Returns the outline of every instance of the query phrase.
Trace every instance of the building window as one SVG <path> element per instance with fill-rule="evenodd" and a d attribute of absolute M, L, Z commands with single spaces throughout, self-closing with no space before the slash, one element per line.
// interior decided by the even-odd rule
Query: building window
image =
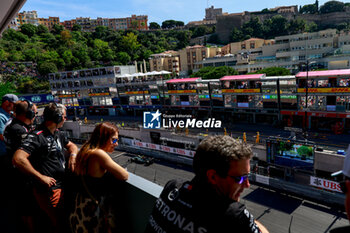
<path fill-rule="evenodd" d="M 255 43 L 253 42 L 254 43 L 250 43 L 250 48 L 253 49 L 255 48 Z"/>
<path fill-rule="evenodd" d="M 246 45 L 245 44 L 241 44 L 241 49 L 246 49 Z"/>

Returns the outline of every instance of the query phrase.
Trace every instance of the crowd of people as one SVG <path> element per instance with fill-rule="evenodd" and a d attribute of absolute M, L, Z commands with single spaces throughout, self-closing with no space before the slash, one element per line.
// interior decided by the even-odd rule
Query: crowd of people
<path fill-rule="evenodd" d="M 128 171 L 112 160 L 108 153 L 113 152 L 119 141 L 119 131 L 116 125 L 106 122 L 97 124 L 91 136 L 80 149 L 60 131 L 66 119 L 66 108 L 62 104 L 50 103 L 44 110 L 42 123 L 34 127 L 35 118 L 38 114 L 36 105 L 28 101 L 20 101 L 16 95 L 7 94 L 2 97 L 2 104 L 0 110 L 0 162 L 2 177 L 0 185 L 7 191 L 1 193 L 6 200 L 5 207 L 9 221 L 0 218 L 2 231 L 9 232 L 33 233 L 31 232 L 60 233 L 72 232 L 77 233 L 92 232 L 99 233 L 119 232 L 108 218 L 113 215 L 106 199 L 106 189 L 109 185 L 110 177 L 121 182 L 126 181 L 129 176 Z M 209 136 L 202 141 L 197 148 L 193 161 L 194 178 L 190 181 L 170 180 L 165 186 L 155 204 L 144 232 L 150 233 L 161 232 L 249 232 L 253 233 L 268 232 L 265 226 L 258 222 L 240 201 L 240 197 L 244 189 L 249 188 L 250 160 L 253 154 L 251 148 L 244 142 L 228 136 Z M 344 162 L 342 189 L 346 195 L 346 210 L 350 220 L 350 150 Z M 332 232 L 349 232 L 349 226 L 332 230 Z"/>
<path fill-rule="evenodd" d="M 18 62 L 14 63 L 4 62 L 0 62 L 0 74 L 14 74 L 18 75 L 27 76 L 37 77 L 38 75 L 37 67 L 36 63 L 28 62 Z"/>

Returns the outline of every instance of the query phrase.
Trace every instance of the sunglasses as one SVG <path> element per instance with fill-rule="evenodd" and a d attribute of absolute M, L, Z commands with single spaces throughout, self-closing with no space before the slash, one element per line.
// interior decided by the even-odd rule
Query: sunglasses
<path fill-rule="evenodd" d="M 251 174 L 246 174 L 248 175 L 238 176 L 232 176 L 228 175 L 228 177 L 232 178 L 236 183 L 241 184 L 245 181 L 249 179 L 250 175 Z"/>
<path fill-rule="evenodd" d="M 112 143 L 114 144 L 118 142 L 119 140 L 119 138 L 115 138 L 113 139 L 112 137 Z"/>

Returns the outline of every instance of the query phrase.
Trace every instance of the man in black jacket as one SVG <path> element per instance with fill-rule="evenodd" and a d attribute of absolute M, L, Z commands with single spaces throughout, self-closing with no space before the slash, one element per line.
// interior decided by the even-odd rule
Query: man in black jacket
<path fill-rule="evenodd" d="M 21 142 L 28 134 L 32 129 L 35 118 L 37 114 L 37 107 L 29 101 L 17 101 L 14 106 L 14 117 L 9 125 L 5 128 L 4 135 L 4 139 L 6 146 L 7 157 L 5 166 L 7 171 L 7 176 L 12 178 L 9 179 L 5 189 L 8 195 L 8 199 L 11 206 L 9 213 L 8 213 L 14 221 L 10 226 L 17 232 L 34 232 L 33 223 L 33 215 L 37 207 L 35 204 L 35 200 L 31 192 L 30 185 L 30 181 L 27 176 L 24 175 L 12 166 L 12 159 L 14 152 L 18 149 L 21 144 Z"/>
<path fill-rule="evenodd" d="M 66 136 L 59 130 L 63 125 L 66 119 L 66 109 L 62 104 L 50 103 L 43 111 L 44 122 L 27 136 L 22 142 L 20 147 L 15 153 L 13 157 L 13 163 L 20 171 L 32 177 L 33 181 L 33 193 L 41 209 L 47 214 L 51 221 L 52 227 L 56 232 L 60 232 L 62 227 L 63 218 L 63 198 L 65 171 L 65 157 L 64 148 L 69 152 L 69 167 L 73 169 L 78 149 L 76 145 L 68 140 Z"/>
<path fill-rule="evenodd" d="M 194 232 L 199 233 L 210 232 L 214 233 L 218 232 L 223 233 L 227 232 L 252 233 L 268 232 L 262 224 L 256 221 L 243 204 L 239 202 L 241 194 L 245 188 L 249 188 L 250 159 L 252 156 L 252 150 L 244 143 L 227 136 L 217 136 L 213 137 L 208 137 L 201 142 L 196 151 L 194 158 L 193 165 L 195 176 L 192 181 L 180 182 L 173 180 L 169 181 L 166 185 L 155 205 L 146 228 L 146 233 L 165 232 L 169 233 Z"/>

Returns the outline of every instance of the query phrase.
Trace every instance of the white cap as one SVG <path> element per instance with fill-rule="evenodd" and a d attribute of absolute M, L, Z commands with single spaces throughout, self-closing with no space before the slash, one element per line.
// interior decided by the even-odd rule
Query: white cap
<path fill-rule="evenodd" d="M 343 166 L 343 170 L 333 173 L 332 174 L 331 176 L 336 176 L 342 174 L 345 176 L 346 176 L 350 178 L 350 143 L 346 153 Z"/>

